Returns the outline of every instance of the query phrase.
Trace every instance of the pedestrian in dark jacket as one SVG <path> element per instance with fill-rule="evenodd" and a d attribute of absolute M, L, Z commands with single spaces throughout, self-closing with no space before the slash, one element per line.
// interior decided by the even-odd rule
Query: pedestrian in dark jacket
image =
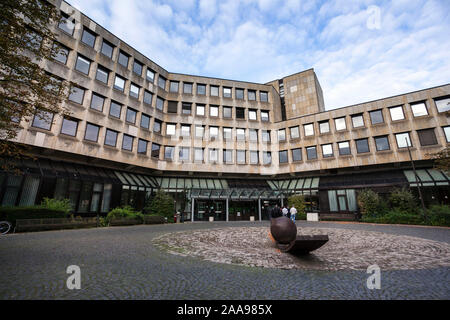
<path fill-rule="evenodd" d="M 272 218 L 277 218 L 282 216 L 282 212 L 280 208 L 279 209 L 278 205 L 274 205 L 276 206 L 272 209 L 271 217 L 272 215 Z"/>

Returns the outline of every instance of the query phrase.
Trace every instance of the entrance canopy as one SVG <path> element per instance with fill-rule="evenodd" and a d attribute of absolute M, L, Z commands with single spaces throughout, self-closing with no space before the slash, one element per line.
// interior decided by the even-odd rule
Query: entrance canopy
<path fill-rule="evenodd" d="M 415 171 L 417 175 L 415 175 L 413 170 L 405 170 L 403 171 L 411 187 L 412 186 L 417 186 L 419 182 L 419 184 L 424 187 L 431 186 L 446 186 L 450 185 L 450 177 L 443 172 L 439 170 L 433 169 L 420 169 Z"/>

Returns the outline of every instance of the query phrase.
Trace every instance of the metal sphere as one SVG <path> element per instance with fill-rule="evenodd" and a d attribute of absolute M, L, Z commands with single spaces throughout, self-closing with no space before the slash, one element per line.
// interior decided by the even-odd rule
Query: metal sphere
<path fill-rule="evenodd" d="M 297 228 L 294 222 L 290 219 L 286 217 L 282 216 L 282 217 L 275 218 L 271 220 L 271 225 L 270 229 L 272 236 L 274 240 L 282 244 L 288 244 L 296 239 L 297 232 Z"/>

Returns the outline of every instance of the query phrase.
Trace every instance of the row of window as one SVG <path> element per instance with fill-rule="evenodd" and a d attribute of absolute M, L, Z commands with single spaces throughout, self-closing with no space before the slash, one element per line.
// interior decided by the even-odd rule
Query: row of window
<path fill-rule="evenodd" d="M 161 89 L 166 90 L 166 84 L 169 82 L 169 92 L 174 93 L 179 93 L 180 89 L 180 81 L 169 81 L 160 75 L 158 77 L 158 85 Z M 81 42 L 94 49 L 97 36 L 98 35 L 84 26 L 82 34 Z M 83 73 L 88 74 L 91 60 L 78 54 L 75 68 Z M 63 14 L 63 18 L 59 24 L 59 28 L 65 32 L 73 36 L 75 23 Z M 100 53 L 112 59 L 115 46 L 103 38 Z M 128 69 L 131 56 L 122 50 L 119 50 L 117 61 L 119 64 Z M 133 58 L 132 71 L 139 76 L 142 76 L 144 69 L 144 64 Z M 55 59 L 65 64 L 67 63 L 67 59 L 70 49 L 62 46 L 61 52 L 56 55 Z M 207 84 L 196 83 L 196 95 L 206 95 L 207 91 Z M 234 88 L 234 95 L 235 99 L 244 100 L 246 88 Z M 183 94 L 193 94 L 193 82 L 183 82 Z M 227 98 L 233 98 L 232 91 L 232 87 L 222 86 L 222 97 Z M 156 73 L 147 66 L 146 74 L 146 78 L 149 82 L 154 83 Z M 219 97 L 220 86 L 213 85 L 209 85 L 209 95 Z M 257 101 L 257 90 L 247 89 L 247 100 L 252 101 Z M 268 91 L 259 91 L 259 101 L 264 102 L 268 102 Z M 104 79 L 110 71 L 99 65 L 98 68 Z M 125 79 L 122 78 L 116 79 L 117 81 L 124 86 Z M 114 86 L 116 88 L 116 81 Z"/>

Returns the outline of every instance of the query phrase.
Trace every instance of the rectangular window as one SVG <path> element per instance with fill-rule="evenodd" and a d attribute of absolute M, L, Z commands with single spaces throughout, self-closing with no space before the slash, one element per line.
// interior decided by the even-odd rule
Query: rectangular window
<path fill-rule="evenodd" d="M 321 134 L 327 133 L 331 132 L 330 131 L 329 121 L 322 121 L 324 122 L 319 122 L 319 130 Z M 305 127 L 305 131 L 306 133 L 306 129 Z"/>
<path fill-rule="evenodd" d="M 210 105 L 210 116 L 213 117 L 218 117 L 219 112 L 219 108 L 218 106 L 214 106 Z"/>
<path fill-rule="evenodd" d="M 300 137 L 299 128 L 298 126 L 294 126 L 296 127 L 291 127 L 290 130 L 290 138 L 292 139 L 296 139 Z"/>
<path fill-rule="evenodd" d="M 435 133 L 434 128 L 430 128 L 430 129 L 417 130 L 417 132 L 421 146 L 435 145 L 439 143 L 438 142 Z"/>
<path fill-rule="evenodd" d="M 178 102 L 176 101 L 168 101 L 168 108 L 167 112 L 170 113 L 177 113 L 178 111 Z"/>
<path fill-rule="evenodd" d="M 133 149 L 133 147 L 134 137 L 125 134 L 123 135 L 122 148 L 123 150 L 132 151 Z"/>
<path fill-rule="evenodd" d="M 138 142 L 138 153 L 141 154 L 147 154 L 147 151 L 148 141 L 141 139 L 139 139 Z"/>
<path fill-rule="evenodd" d="M 249 137 L 250 141 L 254 142 L 258 141 L 258 130 L 256 129 L 249 129 Z"/>
<path fill-rule="evenodd" d="M 407 148 L 408 146 L 410 147 L 412 146 L 410 138 L 409 132 L 405 132 L 407 133 L 400 133 L 395 135 L 396 137 L 397 144 L 398 148 Z"/>
<path fill-rule="evenodd" d="M 313 136 L 314 134 L 314 127 L 312 123 L 310 124 L 305 124 L 304 127 L 304 132 L 305 136 Z"/>
<path fill-rule="evenodd" d="M 268 122 L 269 120 L 269 112 L 267 111 L 260 111 L 261 119 L 261 121 Z"/>
<path fill-rule="evenodd" d="M 162 121 L 155 119 L 154 122 L 153 128 L 153 132 L 157 133 L 161 133 Z"/>
<path fill-rule="evenodd" d="M 152 144 L 151 157 L 158 158 L 159 158 L 160 150 L 161 146 L 159 144 L 153 143 Z"/>
<path fill-rule="evenodd" d="M 302 155 L 301 148 L 295 148 L 297 149 L 292 149 L 292 161 L 294 162 L 303 160 L 302 159 Z"/>
<path fill-rule="evenodd" d="M 78 54 L 75 68 L 75 69 L 87 75 L 89 74 L 90 67 L 91 61 L 88 59 L 79 55 Z"/>
<path fill-rule="evenodd" d="M 158 80 L 158 85 L 161 89 L 165 90 L 166 84 L 166 80 L 163 76 L 159 75 Z"/>
<path fill-rule="evenodd" d="M 420 103 L 411 104 L 411 109 L 414 116 L 415 117 L 424 116 L 428 115 L 427 107 L 426 106 L 425 102 L 418 102 Z"/>
<path fill-rule="evenodd" d="M 138 75 L 140 76 L 142 75 L 143 65 L 143 64 L 136 60 L 134 60 L 133 67 L 133 72 Z"/>
<path fill-rule="evenodd" d="M 184 82 L 183 85 L 183 93 L 186 94 L 192 94 L 193 83 L 192 85 L 192 83 L 188 83 Z"/>
<path fill-rule="evenodd" d="M 95 93 L 92 93 L 90 108 L 101 112 L 103 111 L 103 107 L 105 99 L 105 98 Z"/>
<path fill-rule="evenodd" d="M 364 126 L 364 122 L 363 115 L 361 114 L 359 115 L 354 115 L 352 116 L 352 120 L 353 128 L 365 127 Z"/>
<path fill-rule="evenodd" d="M 219 132 L 219 128 L 218 127 L 210 126 L 209 129 L 209 136 L 210 140 L 217 139 L 218 137 Z"/>
<path fill-rule="evenodd" d="M 338 143 L 339 155 L 349 155 L 351 154 L 350 145 L 349 141 L 343 141 L 345 142 L 340 142 Z"/>
<path fill-rule="evenodd" d="M 376 146 L 376 150 L 379 151 L 390 150 L 390 148 L 388 136 L 382 136 L 380 137 L 376 137 L 374 138 Z"/>
<path fill-rule="evenodd" d="M 194 160 L 197 162 L 203 162 L 204 158 L 204 150 L 201 148 L 195 148 L 194 151 Z"/>
<path fill-rule="evenodd" d="M 101 49 L 101 53 L 106 56 L 110 58 L 112 58 L 114 47 L 113 45 L 108 42 L 104 40 L 103 40 Z"/>
<path fill-rule="evenodd" d="M 236 88 L 235 91 L 236 99 L 238 99 L 243 100 L 244 98 L 244 89 Z"/>
<path fill-rule="evenodd" d="M 231 150 L 223 150 L 223 162 L 226 163 L 232 163 L 233 161 L 233 151 Z"/>
<path fill-rule="evenodd" d="M 313 147 L 307 147 L 306 149 L 307 155 L 307 159 L 310 160 L 317 159 L 317 153 L 316 146 L 311 146 Z"/>
<path fill-rule="evenodd" d="M 345 117 L 340 117 L 342 118 L 338 118 L 334 119 L 335 123 L 335 125 L 336 131 L 345 130 L 346 130 L 346 122 Z"/>
<path fill-rule="evenodd" d="M 250 151 L 250 164 L 258 164 L 259 162 L 259 158 L 258 151 Z"/>
<path fill-rule="evenodd" d="M 236 119 L 245 119 L 245 108 L 236 107 Z"/>
<path fill-rule="evenodd" d="M 189 137 L 190 135 L 190 127 L 191 129 L 190 125 L 181 125 L 181 136 L 185 137 Z"/>
<path fill-rule="evenodd" d="M 105 140 L 104 144 L 109 146 L 116 147 L 117 140 L 118 134 L 118 132 L 110 129 L 106 129 Z"/>
<path fill-rule="evenodd" d="M 223 139 L 227 140 L 231 140 L 232 138 L 232 128 L 228 128 L 224 127 L 223 130 Z"/>
<path fill-rule="evenodd" d="M 172 93 L 178 93 L 179 89 L 179 82 L 177 81 L 170 81 L 169 86 L 169 91 Z"/>
<path fill-rule="evenodd" d="M 370 151 L 369 148 L 369 146 L 368 139 L 366 138 L 362 139 L 360 139 L 355 141 L 356 143 L 357 153 L 366 153 Z"/>
<path fill-rule="evenodd" d="M 322 154 L 324 158 L 332 157 L 334 156 L 332 144 L 325 144 L 323 145 L 322 146 Z"/>
<path fill-rule="evenodd" d="M 287 163 L 288 161 L 288 151 L 286 150 L 282 150 L 284 151 L 279 151 L 279 163 Z"/>
<path fill-rule="evenodd" d="M 176 124 L 172 124 L 168 123 L 166 126 L 166 135 L 172 136 L 176 134 Z"/>
<path fill-rule="evenodd" d="M 122 92 L 124 92 L 125 86 L 125 79 L 117 75 L 115 77 L 114 85 L 114 89 L 116 89 Z"/>
<path fill-rule="evenodd" d="M 268 102 L 268 92 L 261 91 L 260 94 L 260 101 L 263 102 Z"/>
<path fill-rule="evenodd" d="M 236 160 L 238 164 L 245 164 L 246 162 L 246 151 L 244 150 L 237 150 L 236 153 Z"/>
<path fill-rule="evenodd" d="M 126 122 L 133 124 L 135 124 L 136 121 L 137 111 L 133 109 L 129 108 L 127 108 L 126 118 Z"/>
<path fill-rule="evenodd" d="M 96 79 L 106 84 L 108 83 L 109 74 L 109 70 L 99 65 L 98 64 L 96 75 Z"/>
<path fill-rule="evenodd" d="M 113 101 L 111 101 L 110 108 L 110 110 L 109 114 L 114 117 L 120 119 L 121 115 L 121 111 L 122 105 Z"/>
<path fill-rule="evenodd" d="M 265 142 L 269 142 L 271 141 L 270 132 L 271 131 L 266 130 L 262 130 L 262 141 Z"/>
<path fill-rule="evenodd" d="M 133 83 L 131 83 L 130 88 L 130 93 L 129 91 L 130 96 L 138 99 L 139 97 L 140 91 L 140 87 L 136 85 Z"/>
<path fill-rule="evenodd" d="M 197 94 L 200 95 L 206 95 L 206 85 L 204 84 L 197 84 Z"/>
<path fill-rule="evenodd" d="M 70 50 L 66 47 L 60 44 L 55 42 L 52 51 L 52 55 L 53 59 L 57 61 L 66 65 L 68 58 Z"/>
<path fill-rule="evenodd" d="M 444 98 L 438 98 L 434 99 L 437 109 L 439 113 L 450 111 L 450 97 L 446 97 Z"/>
<path fill-rule="evenodd" d="M 188 147 L 179 147 L 179 160 L 182 161 L 188 161 L 190 158 L 190 148 Z"/>
<path fill-rule="evenodd" d="M 96 34 L 95 34 L 91 31 L 87 29 L 84 29 L 83 32 L 82 36 L 81 41 L 87 45 L 93 48 L 95 46 Z"/>
<path fill-rule="evenodd" d="M 227 87 L 223 87 L 223 97 L 226 98 L 232 98 L 232 88 Z"/>
<path fill-rule="evenodd" d="M 371 124 L 373 125 L 381 123 L 385 122 L 384 121 L 382 111 L 383 110 L 377 110 L 369 112 L 369 115 L 371 120 Z"/>
<path fill-rule="evenodd" d="M 279 142 L 286 141 L 286 130 L 284 129 L 279 129 L 278 132 L 278 140 Z"/>
<path fill-rule="evenodd" d="M 447 127 L 443 127 L 444 133 L 446 138 L 446 142 L 449 143 L 450 141 L 450 126 L 445 126 Z"/>
<path fill-rule="evenodd" d="M 150 116 L 146 115 L 147 114 L 142 114 L 141 116 L 141 120 L 140 125 L 142 128 L 149 129 L 150 125 Z"/>
<path fill-rule="evenodd" d="M 219 96 L 219 87 L 217 86 L 212 86 L 211 84 L 210 89 L 210 95 L 213 96 Z"/>
<path fill-rule="evenodd" d="M 266 152 L 264 151 L 262 152 L 263 156 L 263 164 L 266 165 L 271 164 L 272 162 L 272 157 L 271 152 Z"/>
<path fill-rule="evenodd" d="M 144 95 L 143 102 L 146 104 L 151 105 L 152 103 L 153 94 L 150 92 L 146 90 L 144 90 Z"/>
<path fill-rule="evenodd" d="M 70 35 L 73 35 L 74 30 L 75 26 L 75 21 L 70 19 L 66 14 L 62 13 L 61 14 L 61 19 L 57 27 Z"/>
<path fill-rule="evenodd" d="M 75 137 L 77 133 L 78 123 L 78 121 L 76 120 L 65 118 L 64 117 L 61 129 L 61 133 L 67 135 Z"/>
<path fill-rule="evenodd" d="M 89 123 L 87 123 L 86 128 L 85 135 L 84 139 L 90 141 L 97 142 L 98 140 L 98 136 L 100 127 L 96 125 Z"/>
<path fill-rule="evenodd" d="M 248 90 L 248 100 L 252 101 L 256 101 L 256 91 L 254 90 Z"/>
<path fill-rule="evenodd" d="M 166 160 L 173 160 L 174 156 L 174 147 L 172 146 L 165 146 L 165 150 L 164 157 Z"/>
<path fill-rule="evenodd" d="M 403 107 L 401 106 L 396 106 L 398 107 L 393 107 L 389 108 L 390 113 L 391 117 L 391 120 L 394 121 L 401 120 L 405 119 L 403 111 Z"/>
<path fill-rule="evenodd" d="M 164 100 L 162 98 L 158 97 L 157 98 L 156 105 L 156 109 L 161 110 L 159 111 L 163 111 L 164 105 Z"/>
<path fill-rule="evenodd" d="M 246 140 L 245 133 L 245 129 L 241 128 L 237 128 L 236 131 L 236 139 L 239 141 L 244 141 Z"/>
<path fill-rule="evenodd" d="M 228 107 L 224 106 L 223 109 L 223 117 L 226 118 L 232 118 L 232 107 Z"/>
<path fill-rule="evenodd" d="M 120 50 L 119 52 L 118 63 L 126 68 L 128 68 L 129 59 L 129 55 Z"/>
<path fill-rule="evenodd" d="M 205 116 L 205 106 L 203 105 L 198 105 L 197 103 L 196 108 L 196 115 L 201 116 Z"/>
<path fill-rule="evenodd" d="M 216 149 L 209 149 L 209 161 L 212 162 L 217 162 L 218 160 L 218 150 Z"/>
<path fill-rule="evenodd" d="M 249 112 L 249 120 L 257 120 L 257 110 L 250 109 Z"/>
<path fill-rule="evenodd" d="M 53 120 L 54 114 L 50 112 L 42 110 L 38 110 L 35 115 L 32 124 L 33 127 L 40 128 L 46 130 L 50 130 Z"/>
<path fill-rule="evenodd" d="M 154 82 L 155 74 L 155 72 L 154 71 L 147 67 L 146 76 L 147 81 L 148 81 L 152 83 Z"/>
<path fill-rule="evenodd" d="M 203 139 L 204 135 L 204 126 L 198 125 L 196 125 L 195 128 L 195 136 L 196 138 Z"/>
<path fill-rule="evenodd" d="M 80 105 L 83 104 L 84 97 L 85 91 L 84 89 L 77 87 L 72 87 L 70 91 L 69 97 L 68 99 L 73 102 L 80 104 Z"/>
<path fill-rule="evenodd" d="M 182 105 L 182 114 L 189 115 L 191 114 L 192 104 L 190 103 L 183 102 Z"/>

